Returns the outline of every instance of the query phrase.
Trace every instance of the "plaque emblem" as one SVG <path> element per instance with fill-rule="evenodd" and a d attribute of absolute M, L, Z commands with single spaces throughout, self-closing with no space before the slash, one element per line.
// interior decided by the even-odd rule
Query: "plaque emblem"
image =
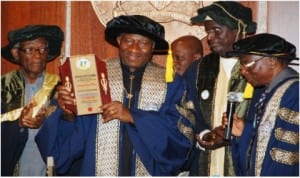
<path fill-rule="evenodd" d="M 91 66 L 91 64 L 89 60 L 85 58 L 79 58 L 76 62 L 76 66 L 78 69 L 85 70 L 89 69 Z"/>

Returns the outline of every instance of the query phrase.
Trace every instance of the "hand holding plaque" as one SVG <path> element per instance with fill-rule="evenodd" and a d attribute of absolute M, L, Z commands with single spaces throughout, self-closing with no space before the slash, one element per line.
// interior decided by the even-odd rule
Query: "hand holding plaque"
<path fill-rule="evenodd" d="M 65 63 L 60 66 L 60 73 L 63 84 L 68 91 L 74 93 L 76 101 L 76 105 L 67 105 L 65 106 L 77 115 L 82 115 L 99 113 L 98 108 L 100 106 L 111 101 L 110 91 L 108 77 L 107 72 L 106 63 L 96 58 L 94 54 L 88 54 L 86 55 L 80 55 L 68 57 Z"/>

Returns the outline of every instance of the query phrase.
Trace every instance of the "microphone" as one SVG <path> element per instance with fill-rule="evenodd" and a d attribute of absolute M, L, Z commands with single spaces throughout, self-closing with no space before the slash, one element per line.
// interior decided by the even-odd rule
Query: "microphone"
<path fill-rule="evenodd" d="M 227 126 L 226 126 L 224 131 L 224 135 L 223 139 L 227 141 L 229 141 L 231 140 L 231 136 L 233 121 L 233 115 L 235 112 L 235 104 L 238 102 L 242 102 L 243 100 L 243 93 L 237 92 L 229 92 L 227 96 L 228 103 L 227 104 L 227 114 L 228 122 Z"/>

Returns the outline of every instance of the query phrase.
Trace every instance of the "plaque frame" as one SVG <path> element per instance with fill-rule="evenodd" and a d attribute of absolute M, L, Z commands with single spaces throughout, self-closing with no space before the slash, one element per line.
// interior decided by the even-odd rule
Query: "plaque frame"
<path fill-rule="evenodd" d="M 66 88 L 69 92 L 74 93 L 76 105 L 66 105 L 66 108 L 70 110 L 77 115 L 82 115 L 95 114 L 100 113 L 99 107 L 104 104 L 111 102 L 110 90 L 107 70 L 105 62 L 99 59 L 93 54 L 87 54 L 83 55 L 78 55 L 67 57 L 65 63 L 60 66 L 59 69 L 62 83 Z"/>

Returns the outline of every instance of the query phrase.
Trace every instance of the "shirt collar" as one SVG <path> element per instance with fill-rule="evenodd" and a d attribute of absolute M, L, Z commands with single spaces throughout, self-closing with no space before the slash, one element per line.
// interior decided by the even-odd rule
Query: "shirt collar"
<path fill-rule="evenodd" d="M 285 80 L 289 78 L 296 78 L 298 77 L 299 79 L 299 73 L 289 67 L 287 68 L 286 68 L 279 73 L 271 82 L 269 86 L 267 87 L 266 92 L 268 93 L 273 89 L 280 83 Z"/>

